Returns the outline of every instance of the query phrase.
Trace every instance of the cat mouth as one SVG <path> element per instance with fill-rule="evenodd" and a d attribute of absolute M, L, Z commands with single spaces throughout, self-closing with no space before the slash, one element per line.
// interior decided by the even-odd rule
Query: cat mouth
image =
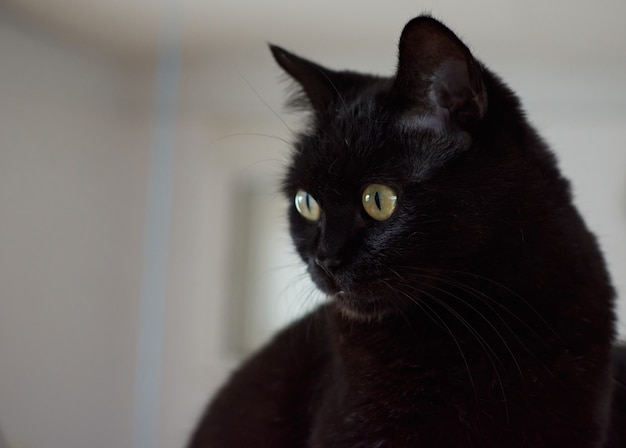
<path fill-rule="evenodd" d="M 355 320 L 364 321 L 371 321 L 382 317 L 387 314 L 385 311 L 386 307 L 380 295 L 373 295 L 369 293 L 368 285 L 363 282 L 358 282 L 353 279 L 343 277 L 339 271 L 333 273 L 312 264 L 309 269 L 312 278 L 317 287 L 329 297 L 344 317 Z"/>
<path fill-rule="evenodd" d="M 339 272 L 331 273 L 314 265 L 310 267 L 310 273 L 314 283 L 322 292 L 326 293 L 331 300 L 343 316 L 349 319 L 361 321 L 370 321 L 375 320 L 383 316 L 385 307 L 383 302 L 379 296 L 373 296 L 367 293 L 366 294 L 367 286 L 359 282 L 355 285 L 353 280 L 343 278 Z"/>
<path fill-rule="evenodd" d="M 316 263 L 311 263 L 309 266 L 309 272 L 313 281 L 320 290 L 330 296 L 336 295 L 340 293 L 345 294 L 345 288 L 341 284 L 337 274 L 332 272 L 331 271 L 320 266 Z"/>

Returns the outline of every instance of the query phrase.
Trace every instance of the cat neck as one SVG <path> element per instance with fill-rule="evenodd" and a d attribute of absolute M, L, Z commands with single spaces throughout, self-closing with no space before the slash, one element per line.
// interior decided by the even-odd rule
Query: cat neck
<path fill-rule="evenodd" d="M 330 314 L 330 341 L 335 358 L 341 372 L 352 378 L 357 377 L 363 372 L 384 371 L 388 377 L 393 377 L 393 369 L 421 368 L 425 357 L 437 356 L 447 349 L 459 351 L 456 345 L 460 341 L 453 338 L 442 338 L 441 334 L 447 330 L 428 317 L 417 312 L 396 315 L 370 321 L 361 321 L 348 318 L 337 309 L 333 309 Z"/>
<path fill-rule="evenodd" d="M 422 398 L 426 390 L 438 390 L 443 383 L 458 389 L 477 387 L 469 371 L 479 374 L 486 385 L 492 384 L 498 375 L 497 369 L 518 370 L 517 359 L 521 356 L 534 356 L 531 352 L 545 349 L 545 335 L 533 334 L 526 335 L 524 346 L 514 335 L 515 331 L 522 332 L 523 328 L 499 327 L 497 322 L 486 329 L 485 316 L 477 313 L 474 320 L 471 316 L 463 319 L 442 319 L 418 310 L 368 322 L 350 319 L 334 308 L 329 314 L 329 341 L 335 367 L 334 380 L 341 385 L 338 394 L 353 395 L 369 394 L 376 389 L 380 394 L 398 392 L 401 400 Z M 492 368 L 495 359 L 499 362 L 497 368 Z"/>

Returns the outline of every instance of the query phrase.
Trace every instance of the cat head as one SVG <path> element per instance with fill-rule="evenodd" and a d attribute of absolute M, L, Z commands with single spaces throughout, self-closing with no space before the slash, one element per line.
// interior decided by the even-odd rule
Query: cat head
<path fill-rule="evenodd" d="M 350 318 L 370 320 L 407 310 L 428 293 L 435 271 L 443 269 L 454 270 L 466 265 L 494 236 L 489 210 L 504 194 L 501 185 L 494 187 L 492 169 L 499 158 L 487 147 L 479 148 L 491 99 L 487 93 L 485 71 L 462 42 L 445 26 L 431 17 L 421 16 L 408 23 L 401 34 L 396 75 L 388 78 L 328 69 L 275 46 L 270 46 L 276 61 L 297 83 L 302 90 L 293 102 L 312 110 L 312 126 L 295 141 L 293 157 L 284 182 L 284 191 L 292 204 L 289 211 L 290 229 L 295 246 L 316 285 L 334 299 L 340 310 Z"/>

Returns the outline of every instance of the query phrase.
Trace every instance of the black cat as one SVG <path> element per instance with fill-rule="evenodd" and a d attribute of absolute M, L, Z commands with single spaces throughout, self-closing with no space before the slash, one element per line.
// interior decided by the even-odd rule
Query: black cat
<path fill-rule="evenodd" d="M 303 88 L 295 103 L 312 108 L 312 125 L 295 142 L 292 162 L 284 182 L 284 191 L 293 204 L 288 214 L 293 241 L 315 284 L 329 296 L 329 303 L 284 330 L 239 369 L 214 399 L 193 435 L 189 447 L 338 447 L 571 447 L 610 447 L 608 432 L 614 383 L 611 376 L 611 348 L 614 337 L 613 290 L 597 243 L 572 204 L 569 184 L 558 171 L 553 155 L 526 120 L 515 95 L 496 76 L 473 58 L 469 50 L 448 28 L 432 18 L 422 15 L 407 24 L 400 39 L 397 74 L 389 78 L 329 70 L 272 45 L 271 49 L 279 65 Z M 620 417 L 615 413 L 610 444 L 624 448 Z M 625 404 L 623 388 L 614 408 L 623 412 Z"/>

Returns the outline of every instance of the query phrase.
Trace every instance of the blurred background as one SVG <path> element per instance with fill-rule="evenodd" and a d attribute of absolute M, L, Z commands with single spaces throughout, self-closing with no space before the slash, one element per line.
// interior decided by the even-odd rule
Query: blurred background
<path fill-rule="evenodd" d="M 521 95 L 530 117 L 559 155 L 563 171 L 572 179 L 578 205 L 603 245 L 619 293 L 620 332 L 626 335 L 626 85 L 626 3 L 622 0 L 575 1 L 408 1 L 338 0 L 245 2 L 237 0 L 0 0 L 0 442 L 16 448 L 181 448 L 210 395 L 242 357 L 259 346 L 277 328 L 322 300 L 310 285 L 290 246 L 283 219 L 286 204 L 276 192 L 293 130 L 301 118 L 287 113 L 282 106 L 287 85 L 266 48 L 270 41 L 333 68 L 392 74 L 395 64 L 397 40 L 405 22 L 427 10 L 457 31 L 478 57 L 499 74 Z"/>

